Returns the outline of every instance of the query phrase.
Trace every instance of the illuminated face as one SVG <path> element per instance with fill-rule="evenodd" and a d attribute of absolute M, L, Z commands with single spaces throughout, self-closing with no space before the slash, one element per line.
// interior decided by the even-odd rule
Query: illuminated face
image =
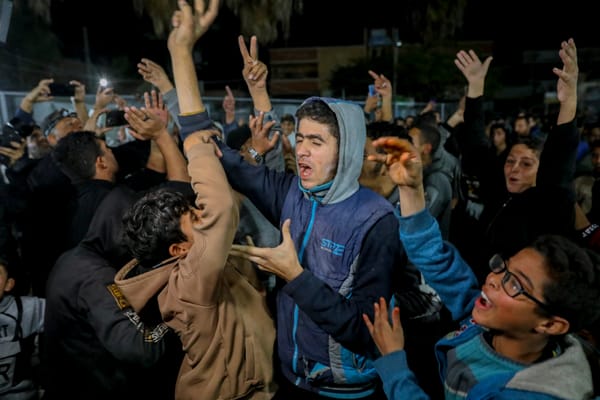
<path fill-rule="evenodd" d="M 294 122 L 288 121 L 287 120 L 280 123 L 282 131 L 282 133 L 287 136 L 291 134 L 294 130 L 295 126 Z"/>
<path fill-rule="evenodd" d="M 520 136 L 528 136 L 529 134 L 529 125 L 526 119 L 524 118 L 520 118 L 515 120 L 514 127 L 514 131 Z"/>
<path fill-rule="evenodd" d="M 520 193 L 536 185 L 536 177 L 539 166 L 539 157 L 534 151 L 523 144 L 517 144 L 512 147 L 504 165 L 504 172 L 507 189 L 510 193 Z"/>
<path fill-rule="evenodd" d="M 338 140 L 331 134 L 328 126 L 304 117 L 299 123 L 298 130 L 296 134 L 296 157 L 298 165 L 298 175 L 304 188 L 310 189 L 331 181 L 335 176 L 337 170 L 338 158 Z"/>
<path fill-rule="evenodd" d="M 51 151 L 51 147 L 46 137 L 43 133 L 40 128 L 35 128 L 30 135 L 26 139 L 28 155 L 30 159 L 39 159 L 43 157 Z"/>
<path fill-rule="evenodd" d="M 503 286 L 512 285 L 518 287 L 539 301 L 544 302 L 543 287 L 550 281 L 545 264 L 544 257 L 534 249 L 528 248 L 522 250 L 505 262 L 512 276 L 502 282 L 506 277 L 506 272 L 497 273 L 491 272 L 487 277 L 482 289 L 482 294 L 475 302 L 472 314 L 475 321 L 482 326 L 499 331 L 507 331 L 513 334 L 520 332 L 524 334 L 531 332 L 543 317 L 538 315 L 535 310 L 538 306 L 534 301 L 525 295 L 521 294 L 511 297 Z M 509 291 L 514 288 L 508 287 Z"/>
<path fill-rule="evenodd" d="M 4 265 L 0 264 L 0 299 L 3 299 L 2 298 L 5 293 L 11 291 L 14 286 L 15 282 L 13 278 L 9 278 L 7 270 Z"/>
<path fill-rule="evenodd" d="M 113 182 L 116 178 L 116 174 L 119 170 L 119 166 L 117 161 L 110 147 L 106 146 L 106 143 L 102 140 L 98 140 L 103 153 L 103 158 L 106 165 L 108 174 L 112 177 Z"/>
<path fill-rule="evenodd" d="M 506 145 L 506 132 L 501 128 L 495 128 L 492 133 L 492 140 L 494 145 L 496 149 L 504 149 Z"/>
<path fill-rule="evenodd" d="M 83 129 L 83 125 L 81 121 L 78 117 L 73 117 L 69 116 L 61 119 L 55 126 L 51 133 L 48 136 L 48 140 L 51 145 L 55 146 L 58 141 L 69 134 L 73 132 L 80 131 Z"/>

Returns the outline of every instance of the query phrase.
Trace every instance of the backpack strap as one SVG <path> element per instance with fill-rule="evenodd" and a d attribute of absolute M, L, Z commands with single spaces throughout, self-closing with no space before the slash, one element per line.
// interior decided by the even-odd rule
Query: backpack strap
<path fill-rule="evenodd" d="M 22 330 L 21 326 L 22 314 L 22 302 L 19 296 L 13 296 L 16 302 L 17 308 L 17 317 L 5 312 L 0 313 L 14 320 L 16 324 L 14 334 L 12 341 L 19 341 L 22 337 Z"/>
<path fill-rule="evenodd" d="M 17 307 L 17 314 L 16 321 L 15 336 L 13 337 L 13 341 L 16 341 L 21 339 L 23 335 L 22 334 L 22 329 L 21 325 L 23 309 L 22 301 L 20 296 L 16 295 L 14 297 Z"/>

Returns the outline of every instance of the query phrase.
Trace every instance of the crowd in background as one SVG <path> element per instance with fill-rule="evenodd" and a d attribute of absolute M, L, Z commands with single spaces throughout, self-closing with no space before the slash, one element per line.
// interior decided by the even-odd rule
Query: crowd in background
<path fill-rule="evenodd" d="M 0 399 L 340 399 L 503 398 L 584 399 L 598 397 L 600 304 L 600 115 L 583 115 L 577 108 L 578 54 L 572 38 L 560 43 L 555 69 L 559 110 L 553 115 L 534 115 L 525 110 L 491 118 L 484 111 L 486 77 L 494 62 L 469 49 L 459 51 L 451 68 L 464 77 L 468 88 L 454 113 L 443 120 L 433 101 L 417 114 L 401 117 L 393 114 L 393 88 L 389 79 L 375 71 L 365 71 L 373 80 L 373 90 L 362 103 L 316 96 L 305 99 L 293 114 L 276 115 L 267 90 L 268 66 L 259 59 L 257 38 L 238 37 L 242 71 L 255 110 L 245 119 L 239 119 L 234 93 L 225 86 L 221 120 L 212 119 L 204 105 L 191 50 L 217 17 L 218 0 L 209 1 L 205 10 L 180 0 L 167 43 L 174 75 L 169 77 L 164 67 L 145 57 L 137 65 L 141 79 L 152 85 L 141 107 L 130 105 L 109 86 L 98 86 L 91 110 L 85 101 L 88 88 L 77 80 L 70 81 L 72 107 L 34 116 L 34 105 L 53 101 L 58 89 L 53 80 L 44 77 L 25 97 L 0 136 L 1 187 L 0 224 Z"/>

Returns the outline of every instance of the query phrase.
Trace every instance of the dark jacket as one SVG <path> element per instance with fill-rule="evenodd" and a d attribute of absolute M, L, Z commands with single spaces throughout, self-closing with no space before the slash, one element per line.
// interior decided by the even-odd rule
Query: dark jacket
<path fill-rule="evenodd" d="M 398 225 L 389 204 L 382 198 L 382 203 L 371 201 L 365 207 L 387 207 L 387 214 L 368 220 L 365 227 L 367 231 L 351 266 L 347 264 L 335 266 L 347 274 L 354 273 L 351 289 L 352 295 L 347 297 L 320 277 L 322 264 L 315 258 L 301 260 L 304 271 L 301 275 L 286 284 L 280 283 L 277 295 L 289 297 L 301 314 L 304 321 L 311 321 L 312 326 L 331 337 L 332 342 L 352 352 L 365 363 L 375 354 L 375 346 L 362 318 L 362 312 L 372 316 L 374 301 L 381 296 L 390 299 L 394 290 L 417 286 L 419 282 L 418 272 L 409 266 L 401 243 L 397 237 Z M 326 207 L 358 196 L 359 188 L 358 179 L 361 167 L 360 160 L 364 152 L 365 130 L 365 119 L 344 115 L 352 105 L 345 102 L 331 102 L 323 98 L 343 122 L 340 127 L 338 170 L 345 173 L 336 175 L 329 188 L 320 193 L 300 193 L 301 201 L 310 202 L 313 195 L 323 195 L 316 211 L 315 227 L 320 228 L 311 232 L 309 241 L 318 242 L 329 237 L 325 221 L 321 216 L 326 214 Z M 292 185 L 298 185 L 298 179 L 294 174 L 280 173 L 261 166 L 252 166 L 244 162 L 238 152 L 221 143 L 221 149 L 224 154 L 221 160 L 233 188 L 248 197 L 267 218 L 272 223 L 278 226 L 282 223 L 284 203 Z M 312 379 L 315 370 L 306 371 L 302 360 L 294 367 L 287 356 L 281 360 L 283 370 L 287 370 L 290 382 L 312 392 L 325 391 L 351 393 L 356 398 L 365 397 L 377 384 L 377 378 L 358 383 L 352 375 L 331 378 L 330 366 L 324 365 L 323 370 L 328 376 L 324 380 Z M 207 124 L 202 115 L 180 117 L 182 135 L 200 129 Z M 354 218 L 349 218 L 343 221 L 336 221 L 336 229 L 356 229 Z M 318 348 L 303 348 L 298 351 L 303 354 L 323 354 L 328 349 Z M 278 341 L 284 340 L 288 348 L 296 338 L 283 336 L 278 331 Z M 304 224 L 310 220 L 310 215 L 302 221 L 292 221 L 292 225 L 300 223 L 305 231 L 310 227 Z M 292 321 L 293 315 L 278 315 L 278 325 L 287 318 Z M 288 373 L 296 368 L 296 379 L 291 378 Z M 311 358 L 312 367 L 319 367 L 313 362 L 319 358 Z M 299 237 L 293 237 L 294 241 L 299 245 Z M 363 116 L 362 112 L 353 114 Z"/>
<path fill-rule="evenodd" d="M 120 243 L 122 213 L 135 199 L 134 194 L 119 186 L 108 194 L 98 208 L 86 237 L 80 244 L 62 255 L 52 270 L 47 283 L 45 330 L 45 361 L 48 368 L 47 399 L 120 399 L 143 398 L 167 399 L 173 397 L 175 376 L 180 358 L 172 361 L 168 359 L 173 353 L 166 350 L 179 348 L 178 338 L 161 322 L 156 311 L 150 310 L 144 317 L 145 325 L 120 294 L 114 283 L 114 276 L 118 268 L 130 257 Z M 156 375 L 165 362 L 166 366 L 162 374 Z"/>

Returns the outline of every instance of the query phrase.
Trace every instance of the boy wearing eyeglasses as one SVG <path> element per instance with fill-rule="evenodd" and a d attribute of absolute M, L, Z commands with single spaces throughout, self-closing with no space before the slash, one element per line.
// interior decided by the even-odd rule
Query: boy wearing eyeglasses
<path fill-rule="evenodd" d="M 577 246 L 564 237 L 553 235 L 542 236 L 507 260 L 498 255 L 489 260 L 490 272 L 480 288 L 472 271 L 452 244 L 443 241 L 436 221 L 426 209 L 422 177 L 423 166 L 417 150 L 406 140 L 388 137 L 377 140 L 372 144 L 385 150 L 385 155 L 371 155 L 369 159 L 387 163 L 391 177 L 399 187 L 401 208 L 400 235 L 410 260 L 420 269 L 426 280 L 438 293 L 456 320 L 463 321 L 459 330 L 438 341 L 435 350 L 446 399 L 589 399 L 594 393 L 592 370 L 579 340 L 571 334 L 600 317 L 600 256 Z M 375 367 L 382 380 L 388 399 L 423 399 L 428 397 L 418 385 L 412 372 L 408 369 L 399 309 L 392 310 L 390 323 L 386 302 L 381 298 L 374 306 L 374 320 L 363 318 L 382 356 L 375 361 Z M 553 69 L 558 78 L 557 92 L 561 105 L 556 128 L 574 123 L 578 69 L 574 41 L 570 40 L 562 43 L 559 54 L 564 65 L 562 69 Z"/>

